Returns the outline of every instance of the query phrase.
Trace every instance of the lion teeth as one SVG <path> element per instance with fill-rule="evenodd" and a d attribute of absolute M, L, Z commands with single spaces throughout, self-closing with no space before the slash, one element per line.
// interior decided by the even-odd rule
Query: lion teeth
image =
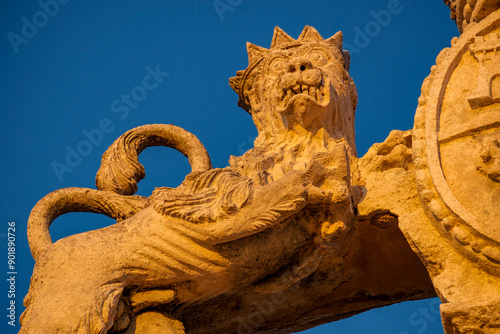
<path fill-rule="evenodd" d="M 284 106 L 286 107 L 292 96 L 292 94 L 291 90 L 288 90 L 287 93 L 288 94 L 284 97 L 283 102 Z"/>
<path fill-rule="evenodd" d="M 290 99 L 288 96 L 284 96 L 286 97 L 283 99 L 283 103 L 285 107 L 286 107 Z"/>
<path fill-rule="evenodd" d="M 315 99 L 316 99 L 316 88 L 314 87 L 309 87 L 309 90 L 308 91 L 309 95 Z"/>
<path fill-rule="evenodd" d="M 283 105 L 286 107 L 288 103 L 293 95 L 293 93 L 291 89 L 287 89 L 289 90 L 284 90 L 284 93 L 285 95 L 282 100 L 283 101 Z"/>
<path fill-rule="evenodd" d="M 312 86 L 301 84 L 297 84 L 293 87 L 282 90 L 282 97 L 281 99 L 285 107 L 289 103 L 290 99 L 297 94 L 307 94 L 314 99 L 319 103 L 323 103 L 325 96 L 323 92 L 322 82 L 317 86 Z"/>

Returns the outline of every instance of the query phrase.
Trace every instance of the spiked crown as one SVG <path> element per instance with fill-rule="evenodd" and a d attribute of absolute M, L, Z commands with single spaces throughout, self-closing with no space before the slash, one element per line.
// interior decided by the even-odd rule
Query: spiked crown
<path fill-rule="evenodd" d="M 348 51 L 342 50 L 343 42 L 343 37 L 340 31 L 333 36 L 325 40 L 317 31 L 315 28 L 306 25 L 299 37 L 295 39 L 290 36 L 280 28 L 276 26 L 274 32 L 270 48 L 269 49 L 247 42 L 247 46 L 248 60 L 249 64 L 246 70 L 237 71 L 236 76 L 229 79 L 229 83 L 231 87 L 239 96 L 238 105 L 249 113 L 250 107 L 244 96 L 245 87 L 253 70 L 258 67 L 264 58 L 274 49 L 286 49 L 298 46 L 310 42 L 317 42 L 324 43 L 329 46 L 340 51 L 345 70 L 349 70 L 350 57 Z"/>

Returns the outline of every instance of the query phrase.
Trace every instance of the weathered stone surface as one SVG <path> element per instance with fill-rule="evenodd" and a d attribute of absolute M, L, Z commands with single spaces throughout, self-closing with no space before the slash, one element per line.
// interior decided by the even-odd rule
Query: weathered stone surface
<path fill-rule="evenodd" d="M 248 43 L 249 67 L 229 81 L 240 97 L 239 104 L 251 114 L 259 132 L 255 147 L 240 157 L 231 157 L 229 168 L 212 170 L 208 156 L 196 137 L 171 125 L 150 125 L 131 130 L 118 139 L 103 156 L 96 183 L 99 190 L 71 188 L 59 190 L 42 199 L 33 210 L 29 224 L 29 239 L 36 265 L 22 320 L 22 333 L 137 333 L 163 331 L 182 332 L 181 320 L 188 333 L 291 332 L 352 315 L 371 308 L 405 300 L 433 297 L 434 291 L 424 267 L 413 253 L 397 226 L 397 216 L 387 207 L 358 215 L 357 206 L 367 192 L 359 170 L 354 143 L 354 114 L 357 98 L 355 85 L 348 74 L 350 56 L 342 48 L 342 33 L 324 40 L 314 28 L 306 27 L 297 41 L 276 27 L 270 50 Z M 156 145 L 175 147 L 189 158 L 193 170 L 178 189 L 159 188 L 148 198 L 132 196 L 145 171 L 136 158 L 144 148 Z M 52 244 L 48 229 L 55 217 L 70 211 L 88 211 L 106 214 L 119 220 L 114 226 L 69 237 Z M 407 165 L 399 155 L 393 157 L 378 150 L 360 164 L 378 174 L 382 164 L 384 172 L 407 173 Z M 407 141 L 401 147 L 410 151 Z"/>
<path fill-rule="evenodd" d="M 418 225 L 402 219 L 399 224 L 416 252 L 422 259 L 430 274 L 437 292 L 443 302 L 441 308 L 445 333 L 497 333 L 500 327 L 500 278 L 500 204 L 499 164 L 500 116 L 498 83 L 497 79 L 500 74 L 500 45 L 498 37 L 500 30 L 500 11 L 496 10 L 474 25 L 469 25 L 458 39 L 453 39 L 451 47 L 443 50 L 437 58 L 437 63 L 423 84 L 413 132 L 413 155 L 417 189 L 428 219 L 422 219 Z M 499 7 L 497 2 L 490 1 L 477 2 L 482 5 Z"/>
<path fill-rule="evenodd" d="M 461 34 L 466 29 L 468 25 L 477 23 L 499 8 L 500 8 L 500 0 L 444 0 L 445 3 L 450 7 L 451 11 L 451 18 L 456 21 L 458 27 Z"/>
<path fill-rule="evenodd" d="M 493 333 L 500 328 L 499 306 L 500 242 L 499 217 L 500 187 L 500 60 L 500 13 L 497 1 L 447 1 L 464 34 L 441 52 L 422 88 L 413 131 L 393 131 L 383 143 L 375 144 L 364 157 L 358 159 L 354 142 L 354 117 L 357 100 L 356 87 L 349 75 L 350 55 L 343 49 L 341 32 L 325 40 L 314 28 L 307 26 L 296 40 L 277 27 L 269 49 L 248 43 L 249 67 L 230 79 L 230 85 L 239 95 L 239 105 L 251 115 L 258 131 L 255 147 L 239 157 L 231 157 L 228 168 L 213 169 L 207 152 L 195 136 L 175 126 L 158 124 L 139 127 L 126 132 L 104 153 L 96 181 L 98 190 L 77 188 L 60 189 L 44 197 L 31 212 L 27 236 L 36 262 L 20 333 L 289 333 L 350 316 L 366 310 L 406 300 L 439 296 L 442 301 L 441 312 L 446 333 Z M 149 198 L 133 196 L 145 172 L 137 157 L 145 148 L 160 145 L 176 148 L 188 157 L 193 170 L 178 188 L 157 188 Z M 113 226 L 68 237 L 52 244 L 48 226 L 60 215 L 74 210 L 105 214 L 118 220 Z"/>

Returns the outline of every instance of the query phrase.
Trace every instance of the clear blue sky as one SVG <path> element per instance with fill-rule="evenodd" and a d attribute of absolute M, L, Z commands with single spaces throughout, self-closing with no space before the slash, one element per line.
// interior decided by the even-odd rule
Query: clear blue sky
<path fill-rule="evenodd" d="M 228 78 L 247 66 L 246 40 L 269 48 L 274 26 L 278 25 L 293 37 L 297 38 L 305 24 L 313 26 L 326 38 L 341 30 L 352 56 L 351 74 L 357 84 L 359 101 L 356 117 L 356 139 L 359 155 L 363 155 L 373 143 L 383 141 L 392 129 L 411 129 L 422 82 L 438 54 L 459 33 L 442 0 L 265 1 L 235 0 L 132 1 L 60 0 L 59 8 L 43 5 L 54 0 L 26 1 L 3 0 L 0 5 L 1 44 L 0 78 L 2 189 L 0 228 L 0 259 L 3 277 L 7 277 L 7 222 L 16 221 L 16 319 L 22 310 L 22 299 L 27 292 L 33 265 L 26 238 L 26 222 L 31 209 L 39 199 L 51 191 L 65 187 L 93 187 L 102 152 L 120 135 L 134 126 L 152 123 L 172 123 L 193 132 L 207 148 L 215 167 L 227 167 L 229 155 L 240 155 L 251 146 L 256 132 L 250 117 L 236 105 L 237 97 L 228 84 Z M 346 320 L 318 327 L 306 333 L 441 333 L 442 329 L 436 313 L 437 300 L 424 300 L 374 310 Z M 148 196 L 155 186 L 178 186 L 189 169 L 188 161 L 178 152 L 162 148 L 150 148 L 140 156 L 148 175 L 139 185 L 139 195 Z M 56 220 L 51 231 L 53 239 L 111 224 L 113 220 L 93 214 L 69 214 Z M 5 279 L 0 279 L 0 333 L 16 333 L 18 329 L 7 325 L 8 289 Z M 163 72 L 156 82 L 148 82 L 150 90 L 141 89 L 148 69 Z M 85 145 L 86 134 L 103 127 L 90 146 Z M 127 105 L 120 97 L 132 93 L 138 100 Z M 81 152 L 80 157 L 66 162 L 69 149 Z M 43 14 L 42 7 L 52 15 Z"/>

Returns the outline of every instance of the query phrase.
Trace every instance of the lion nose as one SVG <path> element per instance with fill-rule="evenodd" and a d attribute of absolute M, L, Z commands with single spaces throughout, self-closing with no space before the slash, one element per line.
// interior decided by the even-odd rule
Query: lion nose
<path fill-rule="evenodd" d="M 295 57 L 289 61 L 288 70 L 289 73 L 302 72 L 313 68 L 312 64 L 308 59 L 299 57 Z"/>

